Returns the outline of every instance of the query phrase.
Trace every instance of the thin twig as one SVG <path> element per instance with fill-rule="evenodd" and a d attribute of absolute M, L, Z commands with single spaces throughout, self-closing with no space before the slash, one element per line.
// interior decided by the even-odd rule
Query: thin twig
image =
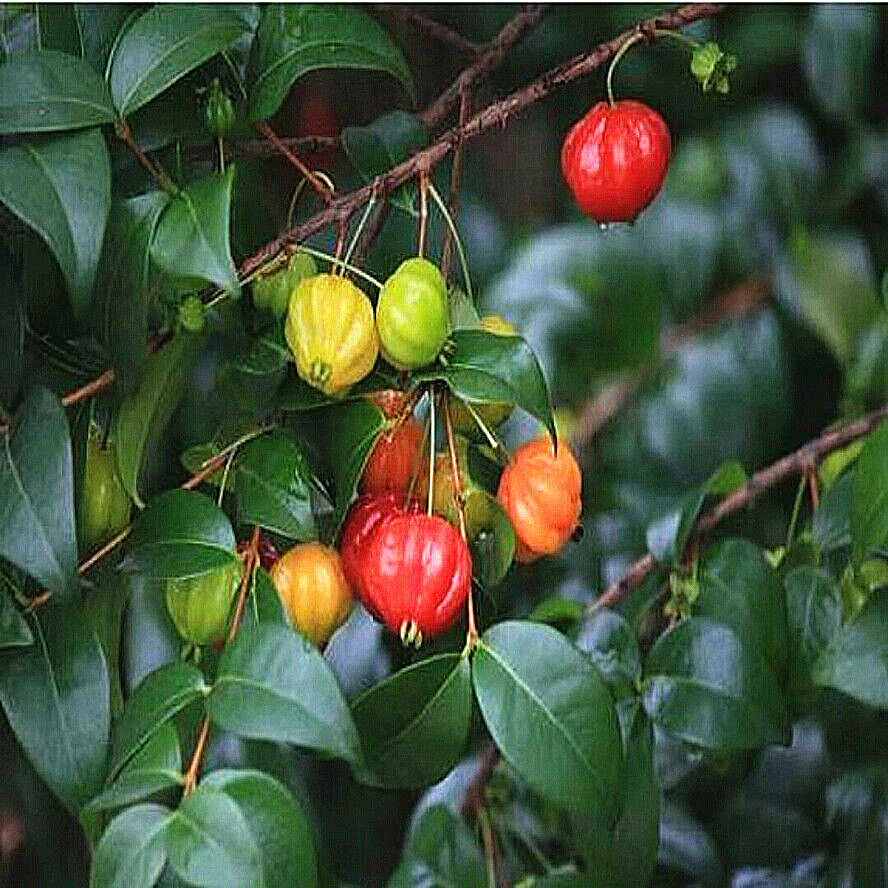
<path fill-rule="evenodd" d="M 695 522 L 691 535 L 697 537 L 712 530 L 724 519 L 748 506 L 764 491 L 774 487 L 788 478 L 812 472 L 825 456 L 868 434 L 875 426 L 888 417 L 888 404 L 844 425 L 829 430 L 792 453 L 754 474 L 747 483 L 722 499 L 718 504 Z M 604 591 L 595 601 L 594 608 L 611 607 L 618 603 L 637 587 L 660 565 L 652 554 L 648 553 L 631 565 L 626 574 Z"/>
<path fill-rule="evenodd" d="M 460 807 L 460 812 L 464 817 L 473 814 L 485 803 L 485 787 L 501 758 L 500 751 L 492 741 L 486 741 L 481 750 L 479 764 L 474 776 L 465 791 Z"/>
<path fill-rule="evenodd" d="M 386 3 L 382 4 L 372 4 L 374 11 L 388 16 L 394 20 L 403 22 L 411 26 L 421 34 L 432 38 L 445 45 L 450 46 L 472 58 L 479 55 L 483 51 L 483 47 L 469 40 L 446 25 L 426 17 L 405 5 L 401 4 Z"/>
<path fill-rule="evenodd" d="M 644 31 L 677 29 L 697 20 L 717 14 L 723 10 L 723 4 L 688 4 L 671 13 L 649 19 L 632 29 L 584 54 L 562 64 L 501 100 L 493 103 L 474 115 L 464 126 L 451 128 L 429 147 L 418 152 L 376 180 L 335 200 L 326 208 L 265 245 L 240 264 L 240 275 L 247 275 L 283 250 L 304 240 L 336 219 L 344 212 L 352 213 L 367 202 L 374 192 L 381 198 L 414 176 L 423 167 L 431 169 L 444 159 L 463 140 L 473 139 L 495 128 L 499 128 L 521 111 L 565 85 L 594 71 L 609 60 L 627 38 L 640 29 Z"/>
<path fill-rule="evenodd" d="M 122 121 L 117 124 L 116 132 L 118 137 L 123 142 L 161 189 L 171 194 L 175 194 L 178 190 L 175 184 L 162 168 L 146 154 L 136 142 L 127 121 Z"/>
<path fill-rule="evenodd" d="M 334 194 L 329 188 L 277 135 L 266 121 L 260 121 L 255 124 L 257 130 L 289 161 L 306 180 L 328 206 L 331 202 Z"/>

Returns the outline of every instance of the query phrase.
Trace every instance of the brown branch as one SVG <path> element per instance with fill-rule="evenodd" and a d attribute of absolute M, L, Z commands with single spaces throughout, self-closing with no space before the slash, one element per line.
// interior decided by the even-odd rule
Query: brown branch
<path fill-rule="evenodd" d="M 372 5 L 373 10 L 389 17 L 394 20 L 408 24 L 421 34 L 432 38 L 461 52 L 470 57 L 475 57 L 483 51 L 483 47 L 469 40 L 446 25 L 426 17 L 407 6 L 402 4 L 378 3 Z"/>
<path fill-rule="evenodd" d="M 829 430 L 792 453 L 754 474 L 746 484 L 724 498 L 695 522 L 692 532 L 692 537 L 698 537 L 712 530 L 725 518 L 747 507 L 763 492 L 792 477 L 811 473 L 825 456 L 868 434 L 875 426 L 888 417 L 888 404 L 858 419 Z M 595 601 L 594 608 L 612 607 L 643 582 L 660 565 L 652 554 L 648 553 L 632 564 L 622 578 L 610 586 Z"/>
<path fill-rule="evenodd" d="M 260 121 L 255 124 L 256 128 L 265 138 L 307 181 L 312 188 L 328 206 L 332 200 L 333 194 L 331 190 L 277 135 L 266 121 Z"/>
<path fill-rule="evenodd" d="M 495 128 L 499 128 L 521 111 L 563 86 L 595 70 L 610 60 L 622 44 L 640 29 L 644 33 L 660 30 L 676 30 L 694 21 L 717 14 L 724 8 L 722 4 L 688 4 L 671 13 L 649 19 L 587 53 L 566 62 L 543 75 L 533 82 L 477 113 L 463 126 L 453 127 L 427 148 L 417 153 L 374 181 L 335 200 L 326 208 L 265 245 L 241 263 L 239 271 L 244 277 L 271 259 L 283 250 L 300 242 L 345 214 L 350 215 L 369 200 L 372 194 L 384 196 L 416 175 L 421 168 L 431 169 L 444 159 L 463 140 L 475 138 Z"/>
<path fill-rule="evenodd" d="M 494 743 L 488 740 L 483 746 L 480 755 L 480 760 L 475 774 L 464 793 L 459 812 L 464 816 L 472 815 L 485 803 L 485 788 L 487 783 L 500 760 L 501 756 L 500 751 Z"/>
<path fill-rule="evenodd" d="M 141 165 L 151 176 L 161 189 L 171 194 L 175 194 L 178 190 L 175 184 L 161 167 L 152 160 L 135 141 L 127 121 L 120 121 L 116 128 L 116 134 L 132 153 Z"/>

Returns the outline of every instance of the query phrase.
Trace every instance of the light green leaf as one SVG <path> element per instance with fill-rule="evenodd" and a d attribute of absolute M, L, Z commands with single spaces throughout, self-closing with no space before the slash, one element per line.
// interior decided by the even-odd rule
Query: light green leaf
<path fill-rule="evenodd" d="M 869 435 L 856 463 L 852 484 L 850 528 L 854 562 L 858 564 L 876 547 L 888 541 L 888 422 L 884 422 Z"/>
<path fill-rule="evenodd" d="M 165 832 L 171 813 L 166 807 L 154 804 L 143 804 L 127 809 L 110 823 L 96 849 L 92 862 L 90 888 L 150 888 L 157 882 L 166 860 L 166 851 L 164 847 Z"/>
<path fill-rule="evenodd" d="M 12 587 L 5 577 L 0 574 L 0 649 L 7 647 L 27 647 L 34 643 L 33 635 L 23 615 L 15 605 L 12 598 Z"/>

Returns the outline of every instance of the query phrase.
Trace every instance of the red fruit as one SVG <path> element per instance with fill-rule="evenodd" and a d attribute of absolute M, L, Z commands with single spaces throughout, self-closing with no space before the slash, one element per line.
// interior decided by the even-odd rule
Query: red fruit
<path fill-rule="evenodd" d="M 421 425 L 413 416 L 409 416 L 402 422 L 391 429 L 383 432 L 377 440 L 366 464 L 358 488 L 360 493 L 379 493 L 387 491 L 405 492 L 409 487 L 411 480 L 421 467 L 422 457 L 420 450 L 423 434 Z"/>
<path fill-rule="evenodd" d="M 382 494 L 366 494 L 358 498 L 349 512 L 343 528 L 340 546 L 340 555 L 345 576 L 355 595 L 364 600 L 364 584 L 363 579 L 367 544 L 373 532 L 384 518 L 402 514 L 418 514 L 421 510 L 420 502 L 412 498 L 405 504 L 404 493 L 390 491 Z"/>
<path fill-rule="evenodd" d="M 456 619 L 470 591 L 472 567 L 468 546 L 454 527 L 437 515 L 414 514 L 390 516 L 379 523 L 369 540 L 364 568 L 364 604 L 406 643 L 420 644 L 423 638 L 438 634 L 449 628 Z"/>
<path fill-rule="evenodd" d="M 658 113 L 638 101 L 625 100 L 614 103 L 599 102 L 570 130 L 563 143 L 561 157 L 563 175 L 580 208 L 599 222 L 631 222 L 657 195 L 665 177 L 671 153 L 671 140 L 667 125 Z"/>
<path fill-rule="evenodd" d="M 515 531 L 517 544 L 516 557 L 519 562 L 530 562 L 541 556 L 558 552 L 572 535 L 578 524 L 581 508 L 581 472 L 567 444 L 560 440 L 556 457 L 550 439 L 538 439 L 524 444 L 516 450 L 511 461 L 502 472 L 497 497 L 507 513 Z"/>

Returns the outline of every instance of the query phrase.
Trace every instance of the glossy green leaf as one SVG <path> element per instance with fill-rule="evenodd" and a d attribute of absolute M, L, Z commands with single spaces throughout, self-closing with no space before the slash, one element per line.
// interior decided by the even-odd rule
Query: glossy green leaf
<path fill-rule="evenodd" d="M 69 599 L 76 593 L 75 572 L 77 560 L 74 503 L 72 455 L 67 419 L 57 397 L 44 388 L 32 388 L 26 396 L 11 428 L 0 437 L 0 554 L 29 574 L 59 598 Z"/>
<path fill-rule="evenodd" d="M 178 192 L 165 208 L 158 222 L 150 249 L 151 256 L 158 265 L 176 278 L 195 278 L 218 285 L 232 295 L 239 296 L 240 288 L 231 253 L 229 237 L 231 197 L 235 167 L 230 166 L 226 172 L 214 174 L 193 182 Z"/>
<path fill-rule="evenodd" d="M 316 649 L 298 634 L 284 627 L 271 624 L 261 624 L 255 627 L 243 627 L 234 643 L 226 648 L 220 659 L 215 685 L 208 702 L 210 715 L 220 727 L 245 737 L 290 743 L 314 749 L 356 763 L 360 762 L 360 743 L 354 723 L 335 678 Z"/>
<path fill-rule="evenodd" d="M 90 888 L 151 888 L 156 882 L 166 861 L 165 834 L 171 813 L 166 807 L 154 804 L 142 804 L 130 808 L 123 812 L 110 823 L 96 849 L 92 862 Z"/>
<path fill-rule="evenodd" d="M 129 24 L 114 45 L 108 64 L 108 82 L 114 104 L 121 116 L 125 117 L 148 102 L 190 71 L 226 48 L 245 32 L 245 24 L 235 8 L 211 4 L 170 4 L 153 6 Z"/>
<path fill-rule="evenodd" d="M 634 631 L 629 623 L 617 612 L 607 609 L 598 609 L 584 622 L 576 643 L 578 648 L 588 654 L 606 683 L 614 689 L 625 690 L 635 687 L 641 676 L 641 659 Z"/>
<path fill-rule="evenodd" d="M 0 574 L 0 649 L 10 647 L 26 647 L 33 644 L 34 639 L 30 629 L 22 613 L 14 604 L 11 593 L 13 589 L 6 579 Z"/>
<path fill-rule="evenodd" d="M 856 463 L 852 487 L 850 524 L 853 558 L 858 564 L 876 547 L 888 542 L 888 423 L 883 423 L 869 435 Z"/>
<path fill-rule="evenodd" d="M 888 594 L 882 589 L 872 594 L 857 614 L 841 628 L 828 649 L 824 651 L 813 667 L 812 676 L 815 684 L 835 688 L 866 704 L 884 709 L 888 707 Z"/>
<path fill-rule="evenodd" d="M 142 479 L 153 448 L 169 421 L 182 396 L 186 378 L 199 354 L 201 337 L 181 332 L 149 357 L 142 369 L 137 387 L 122 401 L 115 423 L 114 436 L 118 472 L 124 487 L 139 507 L 144 508 L 145 503 L 142 497 Z"/>
<path fill-rule="evenodd" d="M 191 664 L 179 661 L 161 667 L 148 675 L 139 685 L 127 701 L 121 718 L 117 720 L 114 726 L 109 775 L 112 780 L 116 780 L 124 767 L 154 736 L 170 718 L 206 694 L 208 690 L 201 672 Z"/>
<path fill-rule="evenodd" d="M 243 626 L 256 626 L 262 623 L 270 623 L 285 626 L 289 626 L 279 594 L 268 572 L 260 567 L 255 572 L 252 593 L 248 599 L 245 610 Z"/>
<path fill-rule="evenodd" d="M 233 801 L 242 814 L 260 854 L 261 883 L 264 888 L 314 888 L 318 883 L 317 863 L 312 830 L 304 812 L 290 793 L 277 781 L 265 773 L 254 771 L 217 770 L 207 775 L 200 784 L 204 790 L 219 790 Z"/>
<path fill-rule="evenodd" d="M 92 317 L 92 328 L 117 368 L 128 378 L 139 369 L 147 356 L 148 316 L 151 276 L 149 249 L 161 213 L 170 198 L 162 191 L 153 191 L 113 204 L 109 214 L 106 235 L 98 270 Z"/>
<path fill-rule="evenodd" d="M 99 789 L 104 775 L 110 720 L 109 682 L 107 665 L 99 643 L 82 619 L 76 605 L 46 607 L 32 624 L 36 644 L 28 649 L 0 651 L 0 701 L 15 735 L 38 774 L 67 808 L 74 813 Z"/>
<path fill-rule="evenodd" d="M 114 809 L 138 802 L 159 791 L 181 785 L 183 781 L 181 754 L 178 731 L 172 721 L 166 720 L 132 757 L 121 770 L 114 781 L 89 803 L 87 809 L 91 811 Z"/>
<path fill-rule="evenodd" d="M 75 133 L 33 137 L 26 142 L 0 149 L 0 201 L 28 226 L 34 229 L 50 249 L 64 275 L 75 311 L 82 311 L 89 303 L 96 274 L 104 231 L 110 205 L 111 172 L 107 146 L 100 130 L 94 129 Z"/>
<path fill-rule="evenodd" d="M 74 11 L 79 31 L 83 58 L 90 63 L 95 70 L 103 75 L 106 70 L 108 58 L 116 38 L 129 17 L 137 15 L 140 11 L 131 5 L 122 3 L 79 3 L 74 5 Z"/>
<path fill-rule="evenodd" d="M 837 479 L 824 495 L 818 508 L 814 514 L 812 524 L 812 536 L 815 543 L 822 547 L 826 553 L 850 545 L 852 540 L 851 533 L 851 517 L 855 469 L 852 469 Z"/>
<path fill-rule="evenodd" d="M 387 884 L 387 888 L 467 888 L 486 888 L 487 884 L 484 863 L 481 851 L 463 820 L 443 805 L 437 805 L 428 809 L 422 816 L 413 830 L 402 862 Z"/>
<path fill-rule="evenodd" d="M 0 66 L 0 134 L 76 129 L 113 122 L 114 111 L 102 80 L 89 64 L 75 56 L 54 50 L 44 50 L 11 57 Z"/>
<path fill-rule="evenodd" d="M 723 750 L 754 748 L 770 743 L 784 742 L 788 731 L 788 716 L 780 685 L 759 652 L 746 642 L 733 628 L 702 617 L 693 617 L 682 622 L 658 639 L 645 662 L 643 701 L 647 713 L 660 727 L 686 741 L 708 748 Z"/>
<path fill-rule="evenodd" d="M 455 654 L 441 654 L 412 665 L 390 676 L 363 694 L 352 706 L 352 714 L 360 734 L 367 763 L 379 784 L 392 788 L 412 788 L 431 784 L 445 776 L 458 760 L 467 741 L 472 709 L 471 679 L 468 660 Z"/>
<path fill-rule="evenodd" d="M 677 506 L 664 516 L 658 519 L 648 526 L 646 532 L 646 544 L 649 552 L 660 562 L 675 562 L 680 561 L 690 533 L 706 498 L 706 490 L 700 486 L 692 489 L 682 496 Z"/>
<path fill-rule="evenodd" d="M 395 377 L 375 370 L 349 390 L 346 394 L 338 398 L 331 397 L 305 382 L 294 372 L 289 375 L 279 389 L 274 405 L 283 411 L 303 412 L 313 410 L 320 407 L 341 405 L 354 400 L 362 400 L 365 394 L 392 388 L 397 384 Z"/>
<path fill-rule="evenodd" d="M 305 3 L 301 4 L 272 4 L 264 7 L 250 57 L 248 71 L 248 89 L 250 97 L 250 120 L 268 119 L 275 114 L 295 81 L 309 71 L 325 68 L 368 69 L 386 72 L 398 79 L 412 96 L 413 86 L 411 75 L 403 56 L 398 48 L 374 19 L 360 8 L 336 4 L 325 5 Z"/>
<path fill-rule="evenodd" d="M 842 612 L 841 597 L 832 578 L 822 570 L 808 566 L 801 566 L 790 572 L 784 579 L 786 595 L 791 651 L 797 671 L 806 677 L 824 651 L 834 639 L 840 628 Z"/>
<path fill-rule="evenodd" d="M 558 632 L 545 625 L 515 621 L 496 624 L 485 633 L 474 655 L 472 677 L 478 704 L 492 737 L 508 763 L 537 791 L 570 810 L 614 809 L 614 791 L 622 768 L 621 739 L 611 696 L 593 664 Z"/>
<path fill-rule="evenodd" d="M 493 587 L 504 579 L 515 559 L 516 539 L 513 526 L 505 510 L 496 497 L 484 490 L 476 490 L 465 499 L 465 515 L 474 575 L 483 588 Z"/>
<path fill-rule="evenodd" d="M 297 444 L 282 433 L 271 433 L 246 444 L 240 452 L 237 462 L 235 487 L 238 499 L 238 521 L 244 524 L 256 524 L 281 535 L 300 541 L 312 540 L 318 538 L 311 506 L 311 493 L 312 475 L 307 459 Z"/>
<path fill-rule="evenodd" d="M 416 379 L 443 379 L 458 397 L 473 403 L 511 402 L 519 406 L 543 423 L 554 440 L 556 433 L 548 388 L 538 360 L 526 342 L 520 336 L 500 336 L 483 330 L 455 330 L 451 337 L 453 348 L 446 350 L 441 367 L 422 372 Z"/>
<path fill-rule="evenodd" d="M 219 384 L 224 396 L 231 399 L 234 404 L 255 414 L 270 405 L 286 374 L 287 366 L 291 359 L 291 354 L 286 346 L 272 338 L 263 336 L 253 340 L 247 350 L 230 360 L 226 361 L 220 374 Z"/>
<path fill-rule="evenodd" d="M 165 845 L 170 865 L 189 884 L 211 888 L 248 888 L 264 885 L 260 850 L 251 832 L 249 823 L 240 808 L 230 796 L 214 788 L 200 784 L 194 792 L 184 798 L 179 807 L 169 817 L 163 832 Z"/>

